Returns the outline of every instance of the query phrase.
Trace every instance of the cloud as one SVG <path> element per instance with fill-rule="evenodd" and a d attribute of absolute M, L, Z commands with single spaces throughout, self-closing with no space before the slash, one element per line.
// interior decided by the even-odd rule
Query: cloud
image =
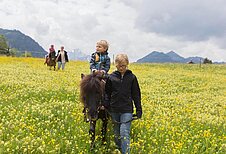
<path fill-rule="evenodd" d="M 225 12 L 226 8 L 225 1 L 221 0 L 208 0 L 210 1 L 202 0 L 193 1 L 187 0 L 169 0 L 171 1 L 165 0 L 161 0 L 157 1 L 153 0 L 144 0 L 143 2 L 141 11 L 137 19 L 136 26 L 140 29 L 146 32 L 152 32 L 161 34 L 165 35 L 174 36 L 187 40 L 196 41 L 200 41 L 207 40 L 212 37 L 223 37 L 225 32 L 226 19 Z"/>
<path fill-rule="evenodd" d="M 200 55 L 215 60 L 226 60 L 225 53 L 222 52 L 226 47 L 224 42 L 226 41 L 225 22 L 226 13 L 224 13 L 226 3 L 222 0 L 211 0 L 207 1 L 201 0 L 182 0 L 178 1 L 174 0 L 169 1 L 163 0 L 156 1 L 152 0 L 99 0 L 95 1 L 85 0 L 80 1 L 68 0 L 38 0 L 34 1 L 30 0 L 0 0 L 0 27 L 7 29 L 17 29 L 36 40 L 44 49 L 48 50 L 50 44 L 54 44 L 57 49 L 64 45 L 66 50 L 71 51 L 78 48 L 85 53 L 89 55 L 95 51 L 95 47 L 97 40 L 106 39 L 110 43 L 109 53 L 111 57 L 122 52 L 128 54 L 130 61 L 134 61 L 145 56 L 154 50 L 166 52 L 173 50 L 185 57 Z"/>
<path fill-rule="evenodd" d="M 141 7 L 142 1 L 143 0 L 121 0 L 122 4 L 123 3 L 127 6 L 129 6 L 136 9 L 139 9 L 140 5 Z"/>

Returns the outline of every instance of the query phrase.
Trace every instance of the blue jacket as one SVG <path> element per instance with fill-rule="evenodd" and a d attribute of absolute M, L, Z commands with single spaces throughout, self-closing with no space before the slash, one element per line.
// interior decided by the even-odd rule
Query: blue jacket
<path fill-rule="evenodd" d="M 109 71 L 110 67 L 110 57 L 108 56 L 108 52 L 100 53 L 96 52 L 91 55 L 90 66 L 91 72 L 94 69 L 99 70 L 103 70 L 107 73 Z M 97 58 L 96 60 L 96 56 L 99 56 L 98 60 Z"/>

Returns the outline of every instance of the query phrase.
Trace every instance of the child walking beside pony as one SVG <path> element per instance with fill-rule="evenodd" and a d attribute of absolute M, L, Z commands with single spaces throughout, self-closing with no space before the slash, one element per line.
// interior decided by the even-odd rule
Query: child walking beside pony
<path fill-rule="evenodd" d="M 116 57 L 115 62 L 117 70 L 110 74 L 108 78 L 107 79 L 105 87 L 105 96 L 104 107 L 108 110 L 110 111 L 111 116 L 113 123 L 114 135 L 115 143 L 117 147 L 122 153 L 122 154 L 126 154 L 130 153 L 130 138 L 131 122 L 133 118 L 134 105 L 135 105 L 137 118 L 141 118 L 142 117 L 141 94 L 139 84 L 137 78 L 128 67 L 129 61 L 127 55 L 123 54 L 118 54 Z"/>

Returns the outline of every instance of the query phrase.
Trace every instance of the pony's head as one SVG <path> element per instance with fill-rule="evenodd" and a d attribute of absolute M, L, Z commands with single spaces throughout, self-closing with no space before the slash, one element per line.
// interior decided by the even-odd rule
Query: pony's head
<path fill-rule="evenodd" d="M 98 111 L 101 105 L 101 100 L 103 95 L 104 89 L 104 83 L 102 82 L 103 76 L 104 75 L 100 72 L 96 72 L 88 75 L 81 75 L 82 79 L 80 83 L 80 95 L 81 101 L 88 110 L 88 113 L 89 119 L 94 120 L 96 120 L 98 117 Z"/>

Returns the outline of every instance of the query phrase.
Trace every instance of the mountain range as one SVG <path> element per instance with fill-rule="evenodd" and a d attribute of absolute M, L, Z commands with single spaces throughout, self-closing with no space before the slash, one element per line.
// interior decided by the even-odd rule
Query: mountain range
<path fill-rule="evenodd" d="M 25 52 L 26 51 L 31 53 L 33 57 L 44 57 L 44 56 L 47 52 L 33 39 L 31 37 L 24 34 L 18 30 L 9 30 L 0 28 L 0 34 L 4 36 L 6 38 L 8 45 L 10 48 L 14 48 L 21 52 Z"/>
<path fill-rule="evenodd" d="M 185 58 L 177 54 L 176 52 L 172 51 L 171 51 L 167 53 L 160 52 L 158 51 L 154 51 L 152 52 L 146 56 L 142 58 L 137 60 L 137 63 L 187 63 L 192 61 L 194 63 L 198 63 L 203 62 L 204 58 L 196 56 L 195 57 L 191 57 Z"/>
<path fill-rule="evenodd" d="M 10 48 L 15 48 L 21 53 L 26 51 L 31 53 L 33 58 L 34 57 L 41 57 L 43 58 L 47 53 L 35 40 L 19 31 L 20 30 L 9 30 L 0 28 L 0 34 L 5 36 L 5 37 Z M 137 60 L 136 62 L 139 63 L 187 63 L 192 61 L 194 63 L 198 63 L 203 62 L 204 58 L 198 56 L 185 58 L 177 54 L 176 52 L 172 51 L 165 53 L 157 51 L 154 51 L 142 58 Z M 68 51 L 69 59 L 72 60 L 81 60 L 85 61 L 90 59 L 90 56 L 85 54 L 79 49 L 75 49 L 72 51 Z M 226 62 L 213 62 L 221 64 Z"/>
<path fill-rule="evenodd" d="M 90 56 L 85 54 L 79 49 L 74 49 L 73 51 L 69 51 L 68 54 L 70 60 L 77 60 L 86 61 L 90 59 Z"/>
<path fill-rule="evenodd" d="M 18 30 L 12 30 L 4 29 L 0 28 L 0 34 L 4 36 L 6 38 L 8 46 L 11 48 L 13 48 L 17 49 L 20 53 L 24 53 L 26 51 L 31 53 L 32 55 L 32 57 L 39 57 L 43 58 L 47 53 L 47 51 L 46 51 L 33 39 L 31 37 L 24 34 Z M 80 49 L 75 49 L 72 51 L 68 51 L 68 55 L 70 60 L 85 60 L 89 59 L 89 56 L 84 54 Z"/>

